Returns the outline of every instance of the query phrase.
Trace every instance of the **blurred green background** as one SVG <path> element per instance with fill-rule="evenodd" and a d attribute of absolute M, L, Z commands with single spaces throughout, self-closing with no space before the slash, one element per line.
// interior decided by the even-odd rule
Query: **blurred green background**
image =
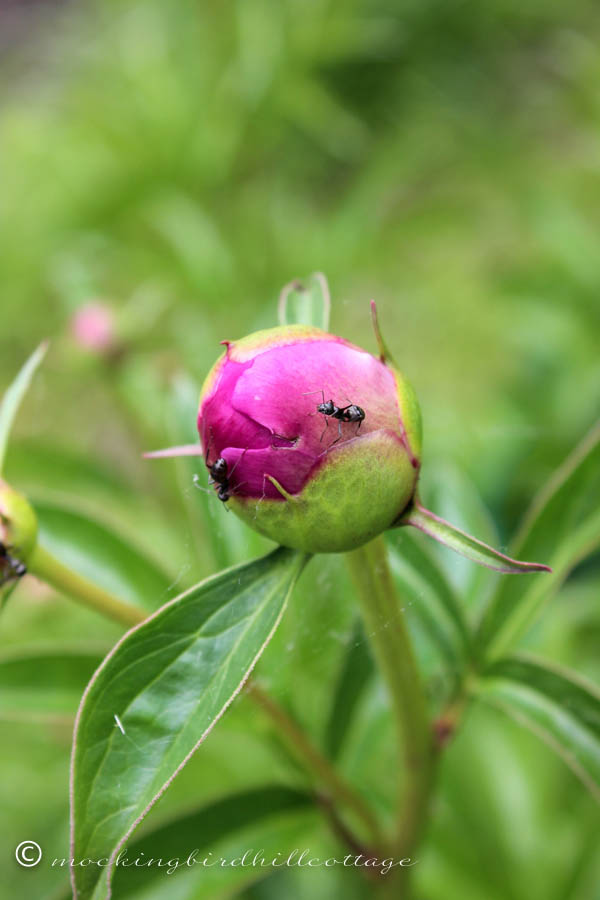
<path fill-rule="evenodd" d="M 5 386 L 41 338 L 51 338 L 51 350 L 19 419 L 6 475 L 46 510 L 41 523 L 86 569 L 90 545 L 74 516 L 88 513 L 109 531 L 130 535 L 144 559 L 169 575 L 169 590 L 146 601 L 152 607 L 227 561 L 251 558 L 267 546 L 192 486 L 190 470 L 172 463 L 140 463 L 141 451 L 194 438 L 193 406 L 203 378 L 219 352 L 218 341 L 274 324 L 281 285 L 318 269 L 327 274 L 333 299 L 331 330 L 374 351 L 367 301 L 375 297 L 388 342 L 421 399 L 425 432 L 423 486 L 459 524 L 471 505 L 486 522 L 488 509 L 503 547 L 529 501 L 597 417 L 600 378 L 600 13 L 594 2 L 390 0 L 248 0 L 213 2 L 104 2 L 0 4 L 1 282 L 0 385 Z M 449 751 L 416 884 L 423 900 L 595 900 L 600 873 L 594 867 L 596 812 L 582 787 L 545 747 L 490 710 L 480 709 Z M 67 767 L 72 718 L 68 704 L 53 717 L 25 709 L 2 712 L 2 833 L 8 834 L 6 896 L 49 897 L 60 887 L 60 872 L 17 869 L 13 844 L 30 837 L 66 853 Z M 309 730 L 318 735 L 328 712 L 326 687 L 353 626 L 342 562 L 330 559 L 314 565 L 263 668 L 263 676 Z M 287 769 L 265 731 L 239 703 L 161 804 L 164 814 L 182 800 L 218 797 L 226 785 L 248 786 Z M 576 571 L 529 638 L 529 646 L 590 676 L 598 676 L 600 569 L 596 558 Z M 120 631 L 36 585 L 22 585 L 0 621 L 1 643 L 15 651 L 51 641 L 108 648 Z M 366 790 L 386 795 L 384 738 L 370 739 L 383 703 L 378 694 L 364 712 L 352 765 L 374 773 Z M 350 897 L 353 888 L 316 873 L 292 873 L 284 885 L 274 876 L 246 896 Z M 87 350 L 73 335 L 76 310 L 93 302 L 111 310 L 115 338 L 104 351 Z M 104 533 L 97 577 L 126 596 L 130 583 L 109 572 L 115 551 Z M 458 585 L 465 566 L 444 559 Z M 204 526 L 194 521 L 194 505 L 204 511 Z M 217 884 L 211 896 L 230 896 Z"/>

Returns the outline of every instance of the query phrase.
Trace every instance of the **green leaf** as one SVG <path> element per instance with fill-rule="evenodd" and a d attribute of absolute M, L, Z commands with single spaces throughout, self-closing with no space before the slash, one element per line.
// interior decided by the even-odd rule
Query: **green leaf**
<path fill-rule="evenodd" d="M 517 721 L 529 728 L 554 749 L 600 802 L 600 693 L 595 686 L 586 682 L 574 673 L 541 660 L 522 655 L 501 659 L 485 671 L 474 689 L 480 698 L 500 708 Z"/>
<path fill-rule="evenodd" d="M 204 869 L 202 873 L 192 873 L 188 881 L 190 889 L 180 900 L 214 900 L 218 897 L 238 897 L 247 900 L 249 896 L 254 896 L 254 891 L 245 893 L 244 889 L 263 883 L 269 878 L 274 869 L 268 864 L 272 859 L 281 864 L 298 848 L 315 847 L 315 837 L 319 837 L 322 830 L 322 821 L 315 810 L 304 809 L 268 817 L 222 839 L 214 848 L 214 854 L 218 859 L 239 860 L 250 850 L 256 850 L 257 862 L 249 866 L 246 856 L 246 866 L 225 867 L 215 866 Z M 281 888 L 289 882 L 285 873 L 280 867 L 275 873 L 281 875 L 275 888 L 275 896 L 281 896 Z M 173 900 L 170 892 L 164 900 Z M 300 854 L 296 852 L 293 857 L 297 859 Z M 264 867 L 260 862 L 261 858 L 265 860 Z"/>
<path fill-rule="evenodd" d="M 200 744 L 239 691 L 278 624 L 292 588 L 307 558 L 296 551 L 280 548 L 266 557 L 227 571 L 205 581 L 164 606 L 141 625 L 131 630 L 113 649 L 88 686 L 78 713 L 72 760 L 72 854 L 76 859 L 113 857 L 142 818 Z M 99 871 L 97 866 L 74 869 L 74 889 L 76 898 L 106 897 L 109 868 Z"/>
<path fill-rule="evenodd" d="M 359 702 L 368 683 L 375 670 L 374 664 L 361 620 L 357 618 L 348 644 L 335 689 L 325 731 L 325 748 L 330 758 L 335 759 L 339 756 Z"/>
<path fill-rule="evenodd" d="M 280 293 L 279 304 L 279 321 L 281 325 L 296 324 L 315 326 L 327 331 L 329 327 L 329 320 L 331 304 L 329 289 L 326 277 L 322 273 L 317 272 L 308 277 L 305 281 L 295 280 L 285 286 Z"/>
<path fill-rule="evenodd" d="M 21 403 L 29 387 L 34 374 L 44 357 L 47 350 L 48 345 L 45 341 L 36 349 L 23 366 L 14 380 L 6 391 L 0 404 L 0 473 L 2 473 L 11 429 Z"/>
<path fill-rule="evenodd" d="M 0 719 L 39 720 L 61 716 L 74 716 L 86 685 L 101 662 L 104 655 L 99 649 L 83 649 L 68 646 L 63 648 L 39 648 L 7 654 L 0 658 Z"/>
<path fill-rule="evenodd" d="M 542 558 L 552 566 L 552 574 L 500 585 L 493 596 L 480 625 L 477 640 L 478 649 L 490 659 L 498 657 L 523 634 L 537 614 L 541 606 L 559 587 L 577 563 L 600 547 L 600 423 L 588 435 L 557 471 L 533 503 L 515 540 L 512 548 L 515 553 Z"/>
<path fill-rule="evenodd" d="M 400 595 L 414 610 L 431 642 L 435 644 L 442 656 L 451 667 L 455 667 L 466 656 L 469 644 L 468 628 L 455 594 L 444 574 L 432 558 L 406 530 L 390 532 L 388 544 L 391 569 L 399 588 Z"/>
<path fill-rule="evenodd" d="M 65 565 L 122 599 L 148 608 L 149 598 L 158 605 L 168 598 L 171 579 L 167 573 L 115 530 L 77 511 L 50 503 L 36 502 L 35 507 L 38 518 L 40 542 Z"/>
<path fill-rule="evenodd" d="M 186 871 L 185 860 L 192 851 L 197 850 L 197 863 L 191 866 L 195 883 L 203 884 L 212 866 L 203 867 L 201 861 L 206 858 L 212 863 L 219 859 L 223 841 L 249 831 L 252 837 L 252 855 L 261 848 L 265 849 L 265 823 L 270 831 L 277 825 L 273 853 L 286 850 L 281 844 L 281 826 L 284 820 L 298 824 L 306 822 L 306 813 L 312 811 L 314 802 L 308 793 L 277 785 L 267 786 L 235 793 L 178 816 L 146 833 L 127 847 L 128 860 L 143 859 L 180 860 L 184 864 L 177 871 L 177 879 Z M 165 866 L 116 867 L 112 886 L 116 897 L 127 897 L 158 880 L 164 882 Z M 239 871 L 235 867 L 219 868 L 219 889 L 224 890 L 226 880 L 230 888 L 231 876 L 248 878 L 249 874 L 255 878 L 264 876 L 265 872 Z M 214 852 L 219 846 L 219 855 Z"/>
<path fill-rule="evenodd" d="M 119 501 L 128 505 L 136 501 L 133 485 L 117 469 L 104 461 L 76 451 L 71 447 L 49 443 L 49 436 L 44 435 L 44 442 L 28 438 L 11 441 L 6 461 L 7 480 L 23 486 L 25 493 L 33 495 L 43 489 L 45 499 L 52 494 L 51 499 L 83 496 L 88 503 L 92 500 L 100 502 L 109 500 L 111 506 Z"/>
<path fill-rule="evenodd" d="M 549 567 L 544 564 L 531 562 L 523 562 L 509 557 L 447 522 L 422 506 L 419 502 L 415 501 L 399 521 L 398 525 L 411 525 L 433 538 L 442 544 L 474 562 L 505 574 L 522 574 L 540 571 L 550 571 Z"/>

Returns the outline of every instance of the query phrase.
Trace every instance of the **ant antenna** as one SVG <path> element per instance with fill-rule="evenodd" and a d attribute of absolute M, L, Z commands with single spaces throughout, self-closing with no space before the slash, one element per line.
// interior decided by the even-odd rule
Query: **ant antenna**
<path fill-rule="evenodd" d="M 238 458 L 231 471 L 227 475 L 228 480 L 229 480 L 235 471 L 235 470 L 239 464 L 245 453 L 247 452 L 248 448 L 245 448 L 242 452 Z"/>
<path fill-rule="evenodd" d="M 303 392 L 302 395 L 304 396 L 313 394 L 321 392 L 322 396 L 322 401 L 324 404 L 324 393 L 323 389 L 319 389 L 321 390 L 317 390 L 308 392 Z"/>

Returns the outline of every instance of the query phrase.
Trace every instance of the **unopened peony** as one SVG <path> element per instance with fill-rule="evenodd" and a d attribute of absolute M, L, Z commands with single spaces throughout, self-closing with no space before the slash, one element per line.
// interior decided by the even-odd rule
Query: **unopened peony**
<path fill-rule="evenodd" d="M 207 466 L 216 474 L 222 497 L 248 524 L 279 543 L 313 552 L 330 552 L 354 549 L 389 527 L 402 514 L 413 496 L 418 478 L 421 441 L 419 408 L 412 388 L 398 371 L 351 343 L 316 328 L 294 325 L 259 332 L 235 342 L 226 342 L 226 350 L 207 377 L 201 396 L 198 428 Z M 339 410 L 359 406 L 365 419 L 345 422 L 343 411 L 338 418 L 318 412 L 318 406 L 330 402 Z"/>

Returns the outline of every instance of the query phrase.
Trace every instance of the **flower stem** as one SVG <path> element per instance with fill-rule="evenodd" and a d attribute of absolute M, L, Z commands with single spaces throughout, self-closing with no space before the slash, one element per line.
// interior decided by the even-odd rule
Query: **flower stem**
<path fill-rule="evenodd" d="M 404 618 L 395 590 L 388 564 L 384 538 L 381 536 L 347 555 L 350 570 L 356 584 L 363 617 L 374 653 L 389 691 L 399 742 L 401 781 L 399 788 L 398 820 L 395 851 L 403 857 L 408 857 L 414 851 L 423 831 L 432 786 L 434 757 L 432 736 L 425 697 Z"/>
<path fill-rule="evenodd" d="M 247 686 L 247 693 L 268 715 L 271 720 L 277 727 L 277 732 L 284 740 L 289 750 L 302 764 L 328 791 L 332 799 L 352 811 L 363 824 L 371 840 L 381 849 L 384 839 L 378 822 L 374 814 L 362 797 L 340 776 L 330 762 L 310 740 L 305 733 L 283 707 L 268 694 L 254 681 L 250 681 Z"/>
<path fill-rule="evenodd" d="M 35 548 L 28 563 L 28 571 L 59 591 L 63 592 L 84 605 L 124 625 L 129 628 L 145 620 L 148 614 L 142 609 L 119 600 L 97 585 L 69 569 L 54 557 L 38 543 Z"/>

